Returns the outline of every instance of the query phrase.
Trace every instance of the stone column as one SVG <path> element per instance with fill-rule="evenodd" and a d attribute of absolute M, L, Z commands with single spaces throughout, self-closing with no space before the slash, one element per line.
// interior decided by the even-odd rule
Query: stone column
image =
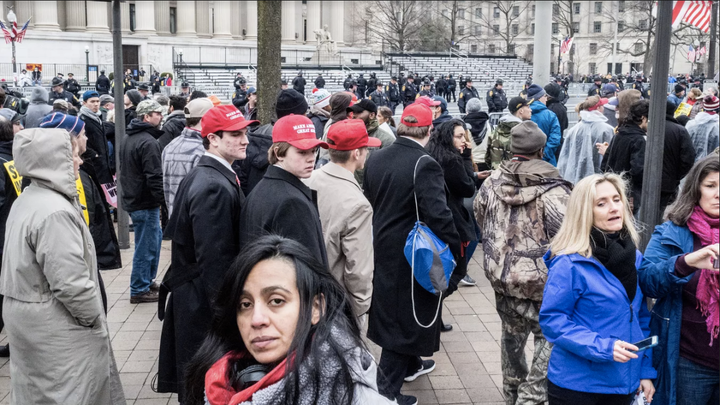
<path fill-rule="evenodd" d="M 239 1 L 231 1 L 231 31 L 233 39 L 242 39 L 242 32 L 244 21 L 243 15 L 244 13 L 244 3 Z"/>
<path fill-rule="evenodd" d="M 231 27 L 232 21 L 231 5 L 229 1 L 214 1 L 214 27 L 213 38 L 224 39 L 232 39 L 232 34 Z"/>
<path fill-rule="evenodd" d="M 158 35 L 170 35 L 170 1 L 154 1 L 155 25 Z M 177 2 L 182 4 L 182 1 Z"/>
<path fill-rule="evenodd" d="M 66 24 L 65 31 L 84 31 L 87 29 L 86 8 L 85 1 L 66 1 L 65 4 L 66 10 L 65 14 L 66 18 Z M 19 25 L 23 23 L 18 22 Z"/>
<path fill-rule="evenodd" d="M 108 14 L 108 3 L 99 1 L 87 1 L 86 5 L 87 13 L 87 31 L 105 32 L 109 31 Z"/>
<path fill-rule="evenodd" d="M 245 40 L 257 40 L 257 21 L 258 17 L 257 10 L 257 1 L 246 1 L 246 19 L 245 23 L 246 31 Z"/>
<path fill-rule="evenodd" d="M 154 2 L 144 1 L 139 1 L 135 3 L 135 22 L 136 20 L 135 34 L 148 35 L 152 35 L 156 33 L 155 22 L 155 7 Z"/>
<path fill-rule="evenodd" d="M 33 13 L 33 17 L 35 20 L 35 30 L 52 31 L 60 31 L 60 26 L 58 22 L 58 18 L 57 1 L 44 1 L 42 2 L 34 2 Z M 17 24 L 21 24 L 19 20 Z M 22 1 L 18 3 L 23 3 Z"/>
<path fill-rule="evenodd" d="M 121 2 L 121 14 L 122 34 L 126 34 L 130 32 L 130 12 L 129 3 L 127 2 Z"/>
<path fill-rule="evenodd" d="M 176 36 L 189 36 L 193 37 L 196 36 L 196 1 L 177 1 L 177 29 Z"/>
<path fill-rule="evenodd" d="M 282 43 L 296 43 L 295 33 L 296 33 L 295 21 L 297 17 L 296 12 L 296 6 L 295 1 L 282 1 L 282 26 L 281 33 Z"/>
<path fill-rule="evenodd" d="M 307 12 L 306 16 L 307 22 L 307 42 L 312 43 L 316 42 L 315 37 L 314 31 L 321 28 L 321 1 L 307 1 Z"/>
<path fill-rule="evenodd" d="M 196 25 L 197 33 L 198 37 L 208 38 L 211 37 L 210 30 L 210 16 L 209 1 L 196 1 Z"/>
<path fill-rule="evenodd" d="M 29 28 L 33 28 L 35 25 L 35 19 L 33 13 L 33 8 L 34 2 L 28 1 L 19 1 L 15 3 L 14 11 L 18 21 L 18 25 L 21 26 L 32 16 L 34 18 L 30 21 Z M 0 12 L 3 21 L 7 22 L 7 15 L 8 11 L 4 6 Z"/>
<path fill-rule="evenodd" d="M 344 9 L 345 1 L 333 1 L 329 3 L 330 7 L 330 15 L 331 17 L 329 26 L 329 30 L 331 34 L 333 40 L 335 41 L 336 47 L 342 45 L 344 42 Z"/>

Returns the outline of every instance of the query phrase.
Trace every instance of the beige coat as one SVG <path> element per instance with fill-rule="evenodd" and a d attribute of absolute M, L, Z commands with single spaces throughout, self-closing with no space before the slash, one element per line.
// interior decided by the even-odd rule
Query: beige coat
<path fill-rule="evenodd" d="M 373 287 L 374 255 L 372 240 L 372 219 L 373 211 L 371 206 L 351 172 L 331 162 L 314 172 L 306 184 L 318 193 L 318 206 L 331 274 L 345 287 L 350 297 L 353 310 L 357 316 L 367 313 L 370 307 Z"/>
<path fill-rule="evenodd" d="M 92 236 L 81 215 L 73 168 L 70 135 L 62 129 L 30 129 L 19 132 L 15 137 L 13 148 L 16 168 L 21 176 L 32 180 L 11 209 L 7 226 L 0 282 L 0 294 L 4 295 L 3 315 L 12 352 L 10 364 L 12 404 L 124 404 L 125 400 L 111 348 L 107 325 L 100 294 L 97 266 Z"/>

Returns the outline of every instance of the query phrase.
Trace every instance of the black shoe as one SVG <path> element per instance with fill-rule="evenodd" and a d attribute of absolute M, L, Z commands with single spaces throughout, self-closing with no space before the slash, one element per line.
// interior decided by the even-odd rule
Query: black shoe
<path fill-rule="evenodd" d="M 9 343 L 8 345 L 0 346 L 0 357 L 4 358 L 8 358 L 10 355 Z"/>
<path fill-rule="evenodd" d="M 159 292 L 160 290 L 160 283 L 159 283 L 156 281 L 155 281 L 150 285 L 149 290 L 153 292 Z"/>
<path fill-rule="evenodd" d="M 146 303 L 159 302 L 159 296 L 157 292 L 148 290 L 149 291 L 130 297 L 130 303 L 133 304 Z"/>
<path fill-rule="evenodd" d="M 415 380 L 422 375 L 427 374 L 431 372 L 435 369 L 436 365 L 434 360 L 422 360 L 422 363 L 419 369 L 413 374 L 406 376 L 404 379 L 405 382 L 411 382 Z"/>
<path fill-rule="evenodd" d="M 418 400 L 415 396 L 399 394 L 396 398 L 397 403 L 400 405 L 416 405 L 418 404 Z"/>
<path fill-rule="evenodd" d="M 440 330 L 442 331 L 440 332 L 448 332 L 452 330 L 453 328 L 454 327 L 450 324 L 441 324 Z"/>

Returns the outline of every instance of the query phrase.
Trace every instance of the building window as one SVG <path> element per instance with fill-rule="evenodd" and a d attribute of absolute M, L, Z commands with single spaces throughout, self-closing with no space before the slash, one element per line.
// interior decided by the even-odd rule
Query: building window
<path fill-rule="evenodd" d="M 621 12 L 625 12 L 625 2 L 624 0 L 620 0 L 618 3 L 618 11 Z"/>
<path fill-rule="evenodd" d="M 597 74 L 597 67 L 596 63 L 589 63 L 589 68 L 590 74 Z"/>
<path fill-rule="evenodd" d="M 478 18 L 482 18 L 482 9 L 478 7 L 478 8 L 475 9 L 475 17 Z"/>
<path fill-rule="evenodd" d="M 576 44 L 573 43 L 570 50 L 570 54 L 572 55 L 576 54 L 575 53 Z"/>
<path fill-rule="evenodd" d="M 618 32 L 623 32 L 625 28 L 625 24 L 624 21 L 620 20 L 619 22 L 618 20 L 618 29 L 617 27 Z"/>
<path fill-rule="evenodd" d="M 634 52 L 635 54 L 639 54 L 643 52 L 643 44 L 641 43 L 638 43 L 634 44 Z"/>
<path fill-rule="evenodd" d="M 471 45 L 471 53 L 477 53 L 477 45 Z"/>
<path fill-rule="evenodd" d="M 514 24 L 511 26 L 512 34 L 513 35 L 517 36 L 519 33 L 519 26 L 518 24 Z"/>
<path fill-rule="evenodd" d="M 516 54 L 515 53 L 515 44 L 510 44 L 508 45 L 507 54 L 512 55 Z"/>
<path fill-rule="evenodd" d="M 495 46 L 494 44 L 490 44 L 489 46 L 488 44 L 488 53 L 490 54 L 494 54 L 495 52 Z"/>
<path fill-rule="evenodd" d="M 579 15 L 581 11 L 581 3 L 575 3 L 573 4 L 574 14 Z"/>
<path fill-rule="evenodd" d="M 512 16 L 518 17 L 520 14 L 520 7 L 518 6 L 513 6 Z"/>
<path fill-rule="evenodd" d="M 553 14 L 553 16 L 557 16 L 559 13 L 559 5 L 557 4 L 553 4 L 552 10 Z"/>
<path fill-rule="evenodd" d="M 465 10 L 464 8 L 460 8 L 459 10 L 458 8 L 458 18 L 464 19 L 465 17 Z"/>
<path fill-rule="evenodd" d="M 477 25 L 475 26 L 474 27 L 474 35 L 479 36 L 481 35 L 481 26 Z"/>
<path fill-rule="evenodd" d="M 528 44 L 527 47 L 527 53 L 531 55 L 534 54 L 534 44 Z"/>
<path fill-rule="evenodd" d="M 589 54 L 592 55 L 596 55 L 597 53 L 597 43 L 590 43 L 589 46 Z"/>
<path fill-rule="evenodd" d="M 499 25 L 493 25 L 493 35 L 498 35 L 500 34 Z"/>
<path fill-rule="evenodd" d="M 171 34 L 175 34 L 177 30 L 177 8 L 175 7 L 170 7 L 170 17 L 169 26 L 170 32 Z"/>
<path fill-rule="evenodd" d="M 578 33 L 580 32 L 580 23 L 578 22 L 573 22 L 573 33 L 577 34 Z"/>
<path fill-rule="evenodd" d="M 499 7 L 494 7 L 493 10 L 493 18 L 499 18 L 500 16 L 500 11 Z"/>
<path fill-rule="evenodd" d="M 552 34 L 559 34 L 559 27 L 558 23 L 552 23 Z"/>
<path fill-rule="evenodd" d="M 641 19 L 643 20 L 639 20 L 639 28 L 642 30 L 646 30 L 648 25 L 648 23 L 647 19 Z"/>
<path fill-rule="evenodd" d="M 602 13 L 602 2 L 595 2 L 595 13 L 598 14 Z"/>
<path fill-rule="evenodd" d="M 458 26 L 458 35 L 462 36 L 463 34 L 464 36 L 464 31 L 465 27 L 463 26 Z"/>
<path fill-rule="evenodd" d="M 129 18 L 130 26 L 130 30 L 134 32 L 136 27 L 136 11 L 135 4 L 130 4 L 129 7 L 129 14 L 130 14 Z"/>
<path fill-rule="evenodd" d="M 536 5 L 532 5 L 531 10 L 531 18 L 535 18 Z"/>
<path fill-rule="evenodd" d="M 593 24 L 593 32 L 596 33 L 601 33 L 602 31 L 601 32 L 602 23 L 598 21 L 595 21 Z"/>
<path fill-rule="evenodd" d="M 443 9 L 442 12 L 443 17 L 448 18 L 449 18 L 449 10 L 447 9 Z"/>
<path fill-rule="evenodd" d="M 535 33 L 535 23 L 531 23 L 530 32 L 531 30 L 530 35 L 534 35 Z"/>

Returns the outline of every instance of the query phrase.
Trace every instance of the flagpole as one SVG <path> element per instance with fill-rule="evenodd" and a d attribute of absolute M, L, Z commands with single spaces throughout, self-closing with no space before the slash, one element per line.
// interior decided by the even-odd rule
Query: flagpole
<path fill-rule="evenodd" d="M 13 68 L 14 86 L 17 87 L 17 83 L 18 79 L 17 74 L 16 53 L 15 41 L 13 37 L 13 40 L 11 41 L 12 51 L 12 62 Z"/>

